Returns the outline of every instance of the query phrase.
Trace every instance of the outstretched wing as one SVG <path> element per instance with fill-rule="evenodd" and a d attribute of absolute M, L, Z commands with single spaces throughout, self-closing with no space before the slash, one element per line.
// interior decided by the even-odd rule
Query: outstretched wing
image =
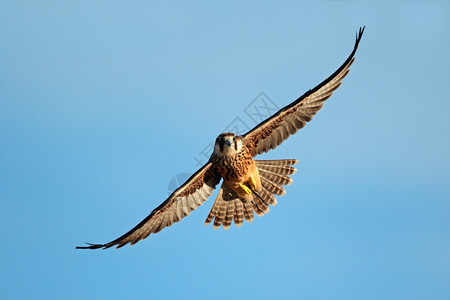
<path fill-rule="evenodd" d="M 281 109 L 274 115 L 263 121 L 243 136 L 245 144 L 250 150 L 253 157 L 264 152 L 268 152 L 270 149 L 274 149 L 290 136 L 305 126 L 322 107 L 324 103 L 341 84 L 343 79 L 349 73 L 349 68 L 354 60 L 354 56 L 364 31 L 364 27 L 359 29 L 359 32 L 356 37 L 355 45 L 353 50 L 345 62 L 329 77 L 317 86 L 304 94 L 292 103 Z"/>
<path fill-rule="evenodd" d="M 208 163 L 194 174 L 181 186 L 170 195 L 169 198 L 156 208 L 142 221 L 132 229 L 120 237 L 106 244 L 87 244 L 90 246 L 76 247 L 76 249 L 96 249 L 101 248 L 105 249 L 117 245 L 117 249 L 129 243 L 132 245 L 146 238 L 152 233 L 156 233 L 164 228 L 173 224 L 188 215 L 205 201 L 208 199 L 215 187 L 220 181 L 221 177 L 211 163 Z"/>

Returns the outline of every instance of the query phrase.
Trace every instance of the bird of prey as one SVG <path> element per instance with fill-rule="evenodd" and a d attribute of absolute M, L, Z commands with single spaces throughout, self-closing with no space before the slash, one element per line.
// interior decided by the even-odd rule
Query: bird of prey
<path fill-rule="evenodd" d="M 357 34 L 353 50 L 343 64 L 330 76 L 321 83 L 267 119 L 261 122 L 248 132 L 241 136 L 231 133 L 220 134 L 216 139 L 214 149 L 209 161 L 196 172 L 143 220 L 132 229 L 120 237 L 108 243 L 102 244 L 89 244 L 76 249 L 88 249 L 109 248 L 113 246 L 121 247 L 129 243 L 132 245 L 140 241 L 187 216 L 206 201 L 220 181 L 223 180 L 215 202 L 205 221 L 205 225 L 212 222 L 215 229 L 221 226 L 228 230 L 233 220 L 237 227 L 241 227 L 245 218 L 249 223 L 253 221 L 254 213 L 261 216 L 269 212 L 269 205 L 275 205 L 277 201 L 274 195 L 282 196 L 286 193 L 283 185 L 292 184 L 292 179 L 288 176 L 295 173 L 296 169 L 291 166 L 297 163 L 296 159 L 273 160 L 254 160 L 253 157 L 275 148 L 290 136 L 305 126 L 322 107 L 324 103 L 341 84 L 343 79 L 347 75 L 365 28 L 361 27 Z"/>

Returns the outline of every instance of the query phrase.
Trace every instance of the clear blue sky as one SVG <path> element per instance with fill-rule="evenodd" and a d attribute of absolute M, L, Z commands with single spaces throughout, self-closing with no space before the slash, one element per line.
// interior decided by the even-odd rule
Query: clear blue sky
<path fill-rule="evenodd" d="M 450 81 L 450 4 L 445 2 L 383 3 L 333 2 L 307 3 L 284 2 L 182 3 L 110 2 L 4 1 L 0 2 L 0 299 L 87 299 L 91 298 L 130 299 L 289 298 L 312 299 L 450 299 Z M 262 91 L 281 108 L 330 75 L 351 52 L 357 29 L 364 24 L 367 28 L 348 78 L 311 123 L 265 158 L 296 158 L 300 160 L 294 182 L 268 215 L 227 231 L 202 226 L 213 199 L 175 225 L 131 247 L 101 251 L 83 251 L 73 249 L 84 242 L 108 242 L 130 229 L 167 197 L 167 185 L 176 174 L 196 171 L 195 157 L 238 115 L 247 122 L 243 109 Z"/>

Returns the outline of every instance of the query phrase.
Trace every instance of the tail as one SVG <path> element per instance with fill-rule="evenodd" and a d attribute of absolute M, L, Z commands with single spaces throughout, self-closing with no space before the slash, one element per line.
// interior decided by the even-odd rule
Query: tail
<path fill-rule="evenodd" d="M 254 160 L 258 169 L 261 180 L 262 187 L 262 191 L 257 193 L 253 191 L 253 198 L 251 202 L 240 198 L 228 185 L 223 183 L 213 206 L 205 221 L 206 226 L 214 220 L 213 226 L 215 230 L 222 225 L 226 230 L 230 227 L 233 220 L 238 228 L 243 224 L 244 217 L 248 222 L 252 222 L 254 218 L 254 212 L 259 216 L 269 213 L 269 204 L 274 206 L 278 203 L 274 195 L 283 196 L 286 192 L 283 186 L 291 184 L 294 181 L 288 176 L 296 173 L 297 169 L 291 166 L 298 163 L 298 160 L 292 159 L 284 160 Z"/>

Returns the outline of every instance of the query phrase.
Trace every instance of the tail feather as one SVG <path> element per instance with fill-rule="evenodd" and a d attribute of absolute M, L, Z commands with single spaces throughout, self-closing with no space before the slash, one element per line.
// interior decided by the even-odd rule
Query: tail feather
<path fill-rule="evenodd" d="M 275 161 L 267 160 L 255 160 L 256 165 L 260 171 L 267 172 L 278 175 L 291 175 L 296 174 L 297 170 L 296 168 L 291 166 L 297 164 L 299 160 L 273 160 Z"/>
<path fill-rule="evenodd" d="M 235 202 L 237 201 L 229 201 L 227 206 L 226 215 L 222 225 L 224 225 L 223 226 L 225 230 L 229 228 L 230 227 L 233 220 L 235 209 Z"/>
<path fill-rule="evenodd" d="M 269 205 L 277 205 L 277 200 L 273 194 L 281 196 L 286 193 L 283 185 L 288 185 L 292 183 L 292 179 L 288 176 L 296 173 L 297 169 L 291 166 L 299 162 L 294 159 L 288 159 L 284 160 L 254 160 L 258 169 L 261 180 L 262 190 L 256 193 L 254 191 L 252 201 L 247 201 L 239 197 L 227 184 L 223 183 L 213 206 L 205 221 L 205 225 L 210 224 L 214 219 L 213 226 L 215 230 L 222 225 L 224 229 L 228 229 L 233 221 L 239 228 L 243 223 L 244 218 L 249 222 L 253 221 L 255 212 L 258 216 L 262 216 L 270 211 Z"/>
<path fill-rule="evenodd" d="M 285 175 L 281 175 L 269 172 L 266 171 L 261 169 L 259 172 L 260 176 L 261 176 L 271 181 L 272 182 L 283 185 L 289 185 L 294 181 L 289 176 Z"/>
<path fill-rule="evenodd" d="M 251 203 L 248 201 L 240 201 L 243 203 L 244 209 L 244 215 L 245 219 L 249 222 L 252 222 L 254 220 L 254 216 L 252 203 Z"/>
<path fill-rule="evenodd" d="M 213 220 L 217 213 L 219 208 L 219 202 L 221 201 L 215 201 L 213 206 L 211 209 L 209 214 L 208 215 L 206 220 L 205 221 L 205 225 L 210 223 Z M 222 197 L 223 191 L 224 190 L 220 189 L 218 194 L 217 199 L 221 199 Z"/>
<path fill-rule="evenodd" d="M 273 193 L 269 192 L 266 188 L 263 187 L 262 191 L 259 193 L 262 198 L 264 199 L 267 204 L 274 206 L 277 204 L 277 201 Z"/>
<path fill-rule="evenodd" d="M 253 201 L 252 202 L 254 211 L 258 216 L 262 216 L 270 211 L 269 206 L 261 199 L 255 194 L 253 197 Z"/>
<path fill-rule="evenodd" d="M 290 166 L 294 165 L 298 163 L 298 160 L 294 159 L 284 159 L 280 160 L 255 160 L 255 162 L 258 167 L 261 166 L 266 166 L 281 167 Z"/>
<path fill-rule="evenodd" d="M 261 182 L 262 186 L 270 192 L 279 196 L 283 196 L 286 192 L 284 188 L 280 185 L 271 181 L 270 180 L 263 177 L 261 177 Z"/>
<path fill-rule="evenodd" d="M 234 222 L 238 228 L 239 227 L 243 224 L 244 214 L 244 206 L 242 201 L 239 200 L 241 199 L 237 199 L 237 201 L 234 201 L 235 208 L 234 221 Z"/>
<path fill-rule="evenodd" d="M 220 201 L 218 202 L 219 206 L 218 211 L 215 217 L 214 223 L 213 225 L 214 229 L 215 229 L 219 227 L 223 224 L 225 217 L 226 213 L 226 209 L 228 204 L 226 201 Z"/>

